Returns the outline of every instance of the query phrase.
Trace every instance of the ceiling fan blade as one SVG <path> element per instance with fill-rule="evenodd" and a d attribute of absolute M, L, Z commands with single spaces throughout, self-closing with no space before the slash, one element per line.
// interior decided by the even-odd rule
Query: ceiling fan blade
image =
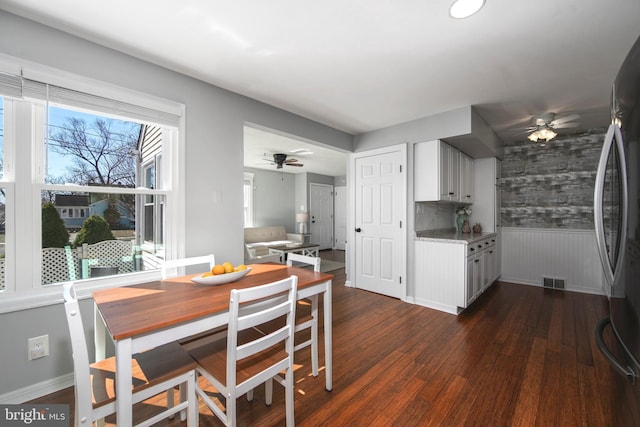
<path fill-rule="evenodd" d="M 285 161 L 285 163 L 298 163 L 299 161 L 297 159 L 293 158 L 287 158 Z"/>
<path fill-rule="evenodd" d="M 580 117 L 579 114 L 570 114 L 572 115 L 563 116 L 555 119 L 550 122 L 551 127 L 552 126 L 557 126 L 558 124 L 562 124 L 568 122 L 570 122 Z"/>
<path fill-rule="evenodd" d="M 576 122 L 572 122 L 574 123 L 563 123 L 551 125 L 552 128 L 554 129 L 571 128 L 575 128 L 579 126 L 580 124 Z"/>
<path fill-rule="evenodd" d="M 299 167 L 305 166 L 303 164 L 299 163 L 284 163 L 288 166 L 292 166 Z"/>

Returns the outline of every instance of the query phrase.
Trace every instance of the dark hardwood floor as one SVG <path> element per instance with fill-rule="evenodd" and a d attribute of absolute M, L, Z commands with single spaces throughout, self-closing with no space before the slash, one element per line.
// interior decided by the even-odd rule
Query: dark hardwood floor
<path fill-rule="evenodd" d="M 613 381 L 619 381 L 595 345 L 593 331 L 595 324 L 607 311 L 606 298 L 598 296 L 496 282 L 467 310 L 457 317 L 376 294 L 345 287 L 345 275 L 343 269 L 334 271 L 333 308 L 334 389 L 330 392 L 325 391 L 323 370 L 317 378 L 311 376 L 309 350 L 296 353 L 296 392 L 295 413 L 297 425 L 304 426 L 610 426 L 612 408 L 609 397 Z M 254 401 L 239 398 L 238 426 L 257 426 L 284 425 L 284 405 L 282 389 L 276 384 L 272 406 L 265 406 L 263 387 L 256 390 Z M 37 403 L 73 403 L 73 389 L 68 389 L 37 399 Z M 201 407 L 200 426 L 223 425 L 205 408 Z M 344 253 L 340 251 L 323 251 L 322 257 L 344 261 Z M 154 405 L 163 404 L 164 397 L 144 403 L 140 411 L 151 410 Z M 161 425 L 185 425 L 176 419 Z"/>

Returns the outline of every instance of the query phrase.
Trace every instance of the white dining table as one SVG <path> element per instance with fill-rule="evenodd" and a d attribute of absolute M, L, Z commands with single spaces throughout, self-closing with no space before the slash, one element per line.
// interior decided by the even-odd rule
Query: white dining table
<path fill-rule="evenodd" d="M 146 350 L 228 324 L 229 316 L 229 298 L 231 289 L 240 289 L 270 283 L 294 275 L 298 276 L 297 298 L 301 299 L 319 295 L 323 295 L 323 316 L 326 390 L 332 390 L 332 275 L 284 265 L 267 263 L 250 265 L 251 271 L 244 277 L 234 282 L 215 286 L 198 284 L 191 281 L 192 275 L 183 276 L 122 287 L 101 290 L 93 293 L 95 314 L 96 359 L 103 358 L 105 354 L 105 341 L 108 335 L 115 345 L 116 368 L 117 424 L 121 427 L 132 426 L 131 383 L 131 364 L 133 355 Z"/>

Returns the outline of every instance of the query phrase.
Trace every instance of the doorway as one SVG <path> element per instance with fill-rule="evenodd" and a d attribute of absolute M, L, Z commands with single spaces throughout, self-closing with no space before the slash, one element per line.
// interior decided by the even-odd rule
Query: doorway
<path fill-rule="evenodd" d="M 346 250 L 347 232 L 347 187 L 334 187 L 334 249 L 339 250 Z"/>
<path fill-rule="evenodd" d="M 309 215 L 311 239 L 313 243 L 318 244 L 320 250 L 333 248 L 333 208 L 333 186 L 324 184 L 309 183 L 309 204 L 310 208 Z"/>
<path fill-rule="evenodd" d="M 354 211 L 353 249 L 350 261 L 354 273 L 354 287 L 406 300 L 406 205 L 407 201 L 406 188 L 406 145 L 398 145 L 380 149 L 357 153 L 352 156 L 354 191 L 353 207 Z"/>

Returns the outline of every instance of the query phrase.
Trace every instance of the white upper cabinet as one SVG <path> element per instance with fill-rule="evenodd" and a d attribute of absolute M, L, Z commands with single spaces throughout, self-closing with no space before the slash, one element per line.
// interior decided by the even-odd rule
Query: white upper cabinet
<path fill-rule="evenodd" d="M 474 161 L 470 157 L 463 153 L 460 153 L 460 185 L 459 198 L 460 202 L 466 203 L 470 204 L 474 202 Z"/>
<path fill-rule="evenodd" d="M 439 140 L 414 144 L 414 201 L 446 201 L 471 203 L 473 199 L 473 160 L 456 149 Z M 461 192 L 463 188 L 465 192 L 463 197 Z M 466 181 L 463 186 L 462 178 Z"/>
<path fill-rule="evenodd" d="M 484 232 L 498 232 L 500 228 L 501 188 L 500 180 L 501 176 L 501 161 L 495 158 L 474 159 L 474 170 L 475 202 L 473 208 L 473 222 L 479 222 L 482 226 Z"/>

